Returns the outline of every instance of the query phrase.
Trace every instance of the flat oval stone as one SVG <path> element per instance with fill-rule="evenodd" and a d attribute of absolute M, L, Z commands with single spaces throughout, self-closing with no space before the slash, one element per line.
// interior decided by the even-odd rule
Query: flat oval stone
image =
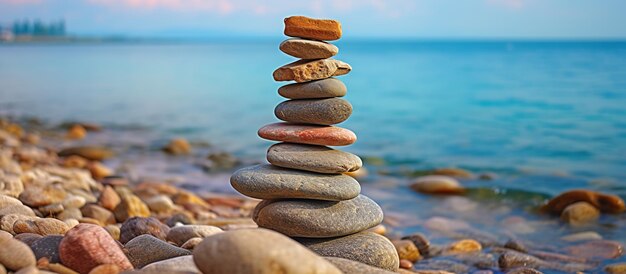
<path fill-rule="evenodd" d="M 328 78 L 334 76 L 344 75 L 350 72 L 352 69 L 350 65 L 341 61 L 328 58 L 326 59 L 309 60 L 305 59 L 299 60 L 282 66 L 273 72 L 273 78 L 277 81 L 295 81 L 299 83 L 322 79 Z"/>
<path fill-rule="evenodd" d="M 197 266 L 203 274 L 216 273 L 281 273 L 285 274 L 308 273 L 317 273 L 338 274 L 342 272 L 333 265 L 293 240 L 276 232 L 264 229 L 239 229 L 211 236 L 203 240 L 193 251 L 193 257 Z"/>
<path fill-rule="evenodd" d="M 336 46 L 326 42 L 321 41 L 297 38 L 291 38 L 284 41 L 280 44 L 279 49 L 285 53 L 294 57 L 302 59 L 322 59 L 329 58 L 337 54 L 339 50 Z"/>
<path fill-rule="evenodd" d="M 331 126 L 305 125 L 300 124 L 280 123 L 273 123 L 265 126 L 258 130 L 258 134 L 261 138 L 276 141 L 317 145 L 336 146 L 343 146 L 353 144 L 357 138 L 353 132 L 347 129 Z"/>
<path fill-rule="evenodd" d="M 362 231 L 381 223 L 383 218 L 382 209 L 373 201 L 362 194 L 353 199 L 338 202 L 311 200 L 283 200 L 273 201 L 267 200 L 258 204 L 253 213 L 253 220 L 261 227 L 271 229 L 292 237 L 324 238 L 344 236 Z"/>
<path fill-rule="evenodd" d="M 392 271 L 397 271 L 399 266 L 399 257 L 395 247 L 386 237 L 370 232 L 362 232 L 343 237 L 322 239 L 298 238 L 297 241 L 322 256 L 327 257 L 337 257 L 360 262 L 372 266 Z"/>
<path fill-rule="evenodd" d="M 348 101 L 338 98 L 329 98 L 325 99 L 312 99 L 290 100 L 282 102 L 276 106 L 274 112 L 277 118 L 287 122 L 326 125 L 331 125 L 340 123 L 348 119 L 352 113 L 352 106 Z"/>
<path fill-rule="evenodd" d="M 302 83 L 294 83 L 281 86 L 278 90 L 279 95 L 289 99 L 306 99 L 325 98 L 340 97 L 345 96 L 347 92 L 347 88 L 343 82 L 335 78 L 329 78 Z"/>
<path fill-rule="evenodd" d="M 335 174 L 355 171 L 362 167 L 362 162 L 360 158 L 353 154 L 323 146 L 308 145 L 289 143 L 280 143 L 271 146 L 268 150 L 267 155 L 267 160 L 273 165 L 282 167 L 309 171 L 321 173 Z"/>
<path fill-rule="evenodd" d="M 284 31 L 285 36 L 308 38 L 318 40 L 336 40 L 341 38 L 342 33 L 340 21 L 325 19 L 316 19 L 303 16 L 292 16 L 284 19 L 285 28 Z"/>
<path fill-rule="evenodd" d="M 335 201 L 348 200 L 354 198 L 360 194 L 360 186 L 358 182 L 350 176 L 344 175 L 337 175 L 321 174 L 278 167 L 272 165 L 264 164 L 244 168 L 235 172 L 230 179 L 231 184 L 236 190 L 245 195 L 253 198 L 266 199 L 292 198 L 326 200 Z"/>

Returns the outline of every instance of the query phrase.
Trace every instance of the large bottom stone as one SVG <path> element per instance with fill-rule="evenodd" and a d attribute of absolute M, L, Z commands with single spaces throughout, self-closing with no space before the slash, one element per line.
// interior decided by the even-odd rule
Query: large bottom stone
<path fill-rule="evenodd" d="M 294 199 L 288 200 L 266 200 L 258 204 L 253 214 L 253 220 L 261 227 L 271 229 L 292 237 L 323 238 L 344 236 L 362 231 L 381 223 L 383 218 L 382 209 L 373 201 L 362 194 L 353 199 L 338 202 Z"/>
<path fill-rule="evenodd" d="M 379 268 L 375 267 L 359 262 L 342 258 L 336 257 L 325 257 L 323 258 L 335 265 L 337 267 L 345 274 L 392 274 L 396 273 Z"/>
<path fill-rule="evenodd" d="M 394 246 L 386 237 L 370 232 L 362 232 L 343 237 L 324 239 L 296 238 L 296 240 L 310 249 L 322 256 L 333 257 L 338 257 L 359 262 L 376 267 L 392 271 L 397 271 L 399 264 L 399 259 L 398 254 Z"/>

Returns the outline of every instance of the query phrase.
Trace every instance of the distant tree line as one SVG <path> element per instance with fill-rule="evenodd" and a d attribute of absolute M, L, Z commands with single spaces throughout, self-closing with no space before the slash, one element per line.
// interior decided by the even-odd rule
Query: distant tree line
<path fill-rule="evenodd" d="M 43 23 L 40 19 L 35 19 L 32 23 L 26 19 L 24 20 L 17 20 L 13 22 L 12 27 L 12 31 L 14 35 L 22 35 L 45 36 L 64 36 L 66 33 L 66 29 L 65 20 L 62 19 L 48 24 Z"/>

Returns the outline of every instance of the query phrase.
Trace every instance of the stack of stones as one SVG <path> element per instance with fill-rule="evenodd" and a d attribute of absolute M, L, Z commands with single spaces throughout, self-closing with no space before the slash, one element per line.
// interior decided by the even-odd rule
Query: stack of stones
<path fill-rule="evenodd" d="M 357 155 L 327 147 L 350 145 L 356 141 L 356 135 L 350 130 L 333 126 L 346 120 L 352 114 L 352 105 L 341 97 L 347 93 L 346 86 L 339 80 L 332 77 L 347 74 L 352 68 L 346 63 L 330 58 L 338 53 L 338 47 L 323 40 L 338 40 L 341 36 L 341 26 L 338 21 L 314 19 L 300 16 L 285 18 L 285 35 L 293 37 L 281 43 L 280 50 L 289 55 L 302 59 L 281 67 L 274 71 L 273 76 L 276 81 L 296 81 L 279 88 L 278 93 L 289 100 L 280 103 L 275 109 L 275 116 L 283 122 L 266 125 L 258 131 L 259 136 L 265 139 L 282 142 L 272 145 L 267 152 L 268 163 L 238 170 L 231 178 L 231 184 L 238 191 L 247 196 L 264 200 L 254 210 L 253 218 L 259 227 L 271 229 L 292 237 L 322 256 L 339 257 L 362 262 L 377 267 L 394 271 L 398 269 L 399 259 L 393 244 L 385 237 L 366 230 L 381 224 L 383 217 L 382 209 L 374 201 L 360 193 L 361 188 L 357 180 L 343 173 L 359 170 L 363 162 Z"/>

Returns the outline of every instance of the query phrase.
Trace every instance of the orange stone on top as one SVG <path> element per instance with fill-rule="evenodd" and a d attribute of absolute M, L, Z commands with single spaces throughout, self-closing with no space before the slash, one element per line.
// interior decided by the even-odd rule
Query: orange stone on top
<path fill-rule="evenodd" d="M 325 126 L 287 123 L 274 123 L 265 126 L 258 130 L 259 137 L 270 140 L 296 143 L 317 145 L 336 146 L 343 146 L 353 144 L 357 138 L 353 132 L 347 129 L 333 126 Z"/>
<path fill-rule="evenodd" d="M 336 40 L 340 38 L 342 34 L 340 21 L 325 19 L 315 19 L 302 16 L 293 16 L 284 19 L 285 26 L 284 33 L 286 36 L 297 37 L 319 40 Z"/>

